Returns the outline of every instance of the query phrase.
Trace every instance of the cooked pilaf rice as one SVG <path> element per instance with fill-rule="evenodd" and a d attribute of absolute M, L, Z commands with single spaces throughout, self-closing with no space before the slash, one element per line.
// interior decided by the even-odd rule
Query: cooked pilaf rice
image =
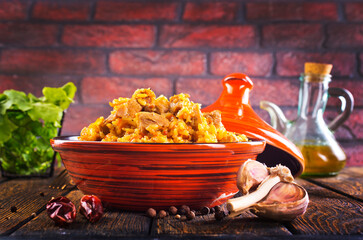
<path fill-rule="evenodd" d="M 200 104 L 190 101 L 188 94 L 180 94 L 172 96 L 169 100 L 163 95 L 156 98 L 154 92 L 149 89 L 139 89 L 134 92 L 131 98 L 122 98 L 114 99 L 109 105 L 114 108 L 108 118 L 100 117 L 93 123 L 82 129 L 79 140 L 92 141 L 127 142 L 177 143 L 206 143 L 229 142 L 239 142 L 248 141 L 247 137 L 242 134 L 236 134 L 225 129 L 221 121 L 221 114 L 218 110 L 208 113 L 202 113 Z"/>

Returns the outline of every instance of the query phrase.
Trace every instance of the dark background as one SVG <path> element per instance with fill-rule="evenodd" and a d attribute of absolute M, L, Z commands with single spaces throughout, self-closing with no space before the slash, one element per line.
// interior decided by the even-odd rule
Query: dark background
<path fill-rule="evenodd" d="M 358 1 L 171 1 L 108 1 L 104 0 L 78 1 L 42 1 L 0 0 L 0 92 L 11 88 L 40 95 L 43 86 L 60 86 L 69 81 L 74 82 L 78 88 L 76 100 L 67 112 L 62 135 L 78 134 L 82 128 L 92 122 L 99 116 L 107 116 L 111 109 L 107 103 L 118 97 L 129 97 L 138 88 L 151 87 L 157 94 L 171 95 L 182 92 L 190 94 L 193 101 L 202 103 L 205 107 L 214 102 L 222 91 L 221 79 L 226 75 L 235 72 L 241 72 L 250 76 L 254 83 L 254 88 L 251 94 L 251 103 L 258 114 L 269 122 L 267 113 L 259 109 L 259 101 L 268 100 L 280 105 L 291 120 L 296 116 L 299 84 L 298 78 L 306 61 L 333 63 L 333 80 L 329 86 L 344 87 L 351 91 L 355 99 L 355 108 L 351 118 L 334 133 L 349 157 L 348 165 L 363 165 L 363 110 L 363 3 Z M 339 113 L 339 101 L 330 100 L 325 116 L 328 121 Z"/>

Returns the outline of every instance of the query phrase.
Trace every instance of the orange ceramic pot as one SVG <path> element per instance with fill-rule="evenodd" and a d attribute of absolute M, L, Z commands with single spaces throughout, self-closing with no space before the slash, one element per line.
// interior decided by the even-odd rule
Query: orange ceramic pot
<path fill-rule="evenodd" d="M 253 110 L 250 104 L 249 98 L 249 94 L 253 87 L 253 84 L 251 80 L 247 75 L 239 73 L 227 75 L 222 81 L 224 89 L 217 101 L 211 105 L 201 110 L 207 112 L 220 109 L 222 117 L 222 122 L 227 130 L 244 134 L 250 138 L 266 139 L 266 148 L 264 152 L 257 157 L 257 160 L 269 166 L 273 166 L 280 164 L 287 166 L 295 177 L 300 175 L 303 171 L 304 167 L 304 160 L 301 152 L 294 144 L 283 135 L 261 119 Z"/>
<path fill-rule="evenodd" d="M 157 209 L 166 209 L 171 205 L 179 206 L 185 204 L 194 209 L 198 209 L 203 206 L 213 206 L 221 204 L 238 192 L 236 185 L 236 174 L 240 166 L 248 159 L 253 159 L 264 150 L 265 140 L 235 143 L 189 144 L 128 143 L 110 142 L 80 141 L 75 137 L 58 137 L 51 140 L 51 144 L 54 150 L 59 152 L 66 169 L 77 186 L 84 194 L 93 194 L 98 196 L 106 205 L 120 209 L 144 211 L 150 207 Z"/>
<path fill-rule="evenodd" d="M 260 118 L 252 109 L 249 102 L 249 93 L 253 86 L 252 82 L 245 74 L 231 74 L 222 81 L 224 90 L 218 100 L 213 104 L 203 109 L 202 111 L 220 110 L 222 114 L 222 121 L 227 130 L 245 134 L 251 139 L 263 139 L 248 142 L 234 143 L 190 144 L 125 143 L 107 142 L 77 141 L 77 137 L 58 137 L 51 140 L 51 144 L 55 151 L 59 152 L 63 162 L 71 177 L 81 191 L 86 194 L 94 194 L 100 197 L 107 205 L 121 209 L 143 211 L 150 207 L 158 209 L 165 209 L 172 205 L 179 206 L 185 204 L 195 209 L 205 206 L 213 206 L 221 204 L 238 192 L 236 185 L 236 174 L 240 166 L 248 159 L 256 159 L 270 166 L 281 164 L 288 166 L 295 176 L 300 175 L 304 167 L 304 161 L 301 153 L 296 146 Z"/>

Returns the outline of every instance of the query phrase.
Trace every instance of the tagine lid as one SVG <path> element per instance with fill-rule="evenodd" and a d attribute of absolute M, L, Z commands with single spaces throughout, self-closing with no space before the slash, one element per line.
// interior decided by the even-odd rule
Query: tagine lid
<path fill-rule="evenodd" d="M 209 112 L 215 110 L 221 111 L 222 118 L 222 122 L 227 130 L 243 134 L 252 139 L 256 138 L 266 140 L 266 146 L 265 151 L 258 156 L 257 160 L 265 164 L 270 167 L 279 164 L 287 166 L 295 177 L 299 176 L 303 172 L 305 164 L 302 154 L 296 146 L 282 134 L 273 128 L 258 116 L 253 110 L 250 104 L 249 98 L 249 94 L 253 87 L 253 83 L 247 75 L 240 73 L 235 73 L 227 76 L 222 80 L 223 87 L 223 91 L 217 101 L 207 107 L 202 109 L 203 112 Z"/>

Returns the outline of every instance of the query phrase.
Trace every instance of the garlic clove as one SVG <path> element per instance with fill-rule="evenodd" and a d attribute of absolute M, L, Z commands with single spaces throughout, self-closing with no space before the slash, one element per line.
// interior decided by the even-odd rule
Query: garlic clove
<path fill-rule="evenodd" d="M 280 164 L 273 167 L 268 168 L 268 170 L 270 174 L 270 176 L 279 176 L 282 182 L 290 182 L 294 181 L 294 179 L 289 168 Z"/>
<path fill-rule="evenodd" d="M 237 186 L 240 191 L 245 195 L 245 194 L 249 193 L 250 189 L 254 189 L 258 187 L 258 186 L 264 179 L 268 177 L 269 173 L 267 167 L 263 164 L 257 161 L 249 159 L 241 166 L 237 174 Z"/>
<path fill-rule="evenodd" d="M 290 183 L 280 182 L 274 186 L 266 197 L 251 207 L 251 211 L 257 215 L 257 216 L 271 219 L 279 221 L 290 221 L 296 218 L 296 217 L 304 214 L 307 208 L 309 202 L 309 198 L 307 193 L 305 189 L 295 183 Z"/>

